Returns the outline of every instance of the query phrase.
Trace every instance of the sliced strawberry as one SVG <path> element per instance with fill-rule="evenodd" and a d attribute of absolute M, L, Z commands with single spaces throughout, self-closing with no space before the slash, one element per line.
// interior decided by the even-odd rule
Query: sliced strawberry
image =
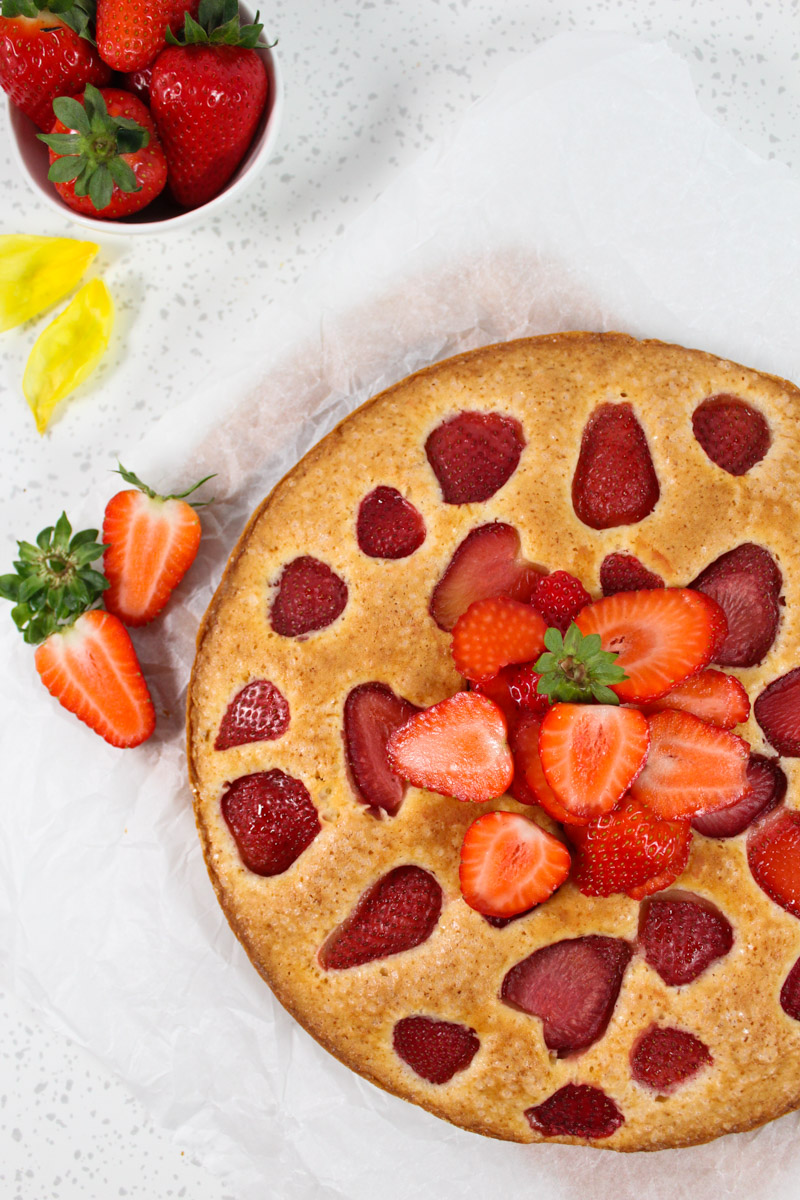
<path fill-rule="evenodd" d="M 668 709 L 686 711 L 709 723 L 724 729 L 730 729 L 747 720 L 750 710 L 750 701 L 746 690 L 738 679 L 721 671 L 706 669 L 690 677 L 672 689 L 662 697 L 645 705 L 647 714 Z"/>
<path fill-rule="evenodd" d="M 418 946 L 430 937 L 439 919 L 442 905 L 442 890 L 433 875 L 416 865 L 405 864 L 395 868 L 379 879 L 362 895 L 351 913 L 328 937 L 319 951 L 319 961 L 325 969 L 340 970 L 362 965 Z"/>
<path fill-rule="evenodd" d="M 456 549 L 450 562 L 432 594 L 429 607 L 431 615 L 438 626 L 448 632 L 452 630 L 457 620 L 474 601 L 504 594 L 523 603 L 530 600 L 537 580 L 543 573 L 541 569 L 522 557 L 520 538 L 516 528 L 501 522 L 493 522 L 471 530 Z"/>
<path fill-rule="evenodd" d="M 276 739 L 284 734 L 289 727 L 290 719 L 289 705 L 279 690 L 271 681 L 260 679 L 252 681 L 239 691 L 230 703 L 222 719 L 214 744 L 215 750 L 223 750 L 250 743 Z"/>
<path fill-rule="evenodd" d="M 760 663 L 774 642 L 780 620 L 780 596 L 783 576 L 768 549 L 753 543 L 744 543 L 720 556 L 700 573 L 690 586 L 714 599 L 724 611 L 728 626 L 728 633 L 715 652 L 713 661 L 720 666 L 748 667 Z"/>
<path fill-rule="evenodd" d="M 547 696 L 538 692 L 538 685 L 542 675 L 536 672 L 532 663 L 506 668 L 509 672 L 509 690 L 511 698 L 516 705 L 523 710 L 542 716 L 549 711 L 551 704 Z"/>
<path fill-rule="evenodd" d="M 800 757 L 800 666 L 777 678 L 764 689 L 755 701 L 754 714 L 767 740 L 779 754 L 788 757 Z"/>
<path fill-rule="evenodd" d="M 660 489 L 645 435 L 629 403 L 605 403 L 597 407 L 589 419 L 583 433 L 580 450 L 572 485 L 572 499 L 576 514 L 583 523 L 594 529 L 603 529 L 640 522 L 653 510 L 659 498 Z"/>
<path fill-rule="evenodd" d="M 617 663 L 627 673 L 628 679 L 612 687 L 623 703 L 641 703 L 658 698 L 708 664 L 725 626 L 724 614 L 719 607 L 688 589 L 665 589 L 620 593 L 598 600 L 583 610 L 575 620 L 583 635 L 600 634 L 603 650 L 618 653 Z"/>
<path fill-rule="evenodd" d="M 585 824 L 589 820 L 570 813 L 558 799 L 547 781 L 542 766 L 539 751 L 539 741 L 541 721 L 537 716 L 530 714 L 517 723 L 510 738 L 510 742 L 515 764 L 515 773 L 510 792 L 519 803 L 538 804 L 555 820 L 565 824 Z"/>
<path fill-rule="evenodd" d="M 398 1056 L 417 1074 L 429 1082 L 437 1085 L 446 1083 L 457 1073 L 468 1067 L 480 1046 L 480 1042 L 474 1030 L 456 1023 L 424 1016 L 409 1016 L 398 1021 L 393 1030 L 393 1047 Z"/>
<path fill-rule="evenodd" d="M 751 753 L 747 767 L 747 777 L 749 789 L 739 801 L 727 808 L 697 816 L 692 821 L 692 828 L 708 838 L 727 838 L 737 836 L 752 824 L 759 817 L 766 815 L 784 799 L 787 788 L 787 779 L 777 760 Z"/>
<path fill-rule="evenodd" d="M 611 1136 L 624 1122 L 624 1116 L 616 1103 L 599 1088 L 592 1085 L 568 1083 L 538 1105 L 525 1110 L 525 1115 L 534 1130 L 548 1137 L 573 1136 L 588 1140 L 600 1140 Z"/>
<path fill-rule="evenodd" d="M 579 818 L 592 819 L 614 808 L 639 774 L 647 757 L 650 738 L 647 718 L 636 709 L 611 705 L 555 704 L 543 719 L 539 737 L 539 751 L 544 774 L 557 799 L 569 813 Z"/>
<path fill-rule="evenodd" d="M 636 1040 L 630 1054 L 632 1077 L 636 1082 L 661 1094 L 667 1094 L 712 1063 L 713 1059 L 707 1046 L 698 1037 L 687 1031 L 678 1028 L 653 1025 Z"/>
<path fill-rule="evenodd" d="M 798 959 L 789 972 L 782 986 L 780 994 L 780 1004 L 785 1013 L 795 1020 L 800 1021 L 800 959 Z"/>
<path fill-rule="evenodd" d="M 800 917 L 800 812 L 781 807 L 751 828 L 747 840 L 747 857 L 751 872 L 757 884 L 774 902 L 796 917 Z"/>
<path fill-rule="evenodd" d="M 691 830 L 686 821 L 668 821 L 660 819 L 634 799 L 628 798 L 613 811 L 598 818 L 583 828 L 569 828 L 569 836 L 576 848 L 572 882 L 586 895 L 608 896 L 617 893 L 625 893 L 639 900 L 651 890 L 660 890 L 674 882 L 686 867 L 692 838 Z"/>
<path fill-rule="evenodd" d="M 500 811 L 485 814 L 472 823 L 467 831 L 462 844 L 459 871 L 460 884 L 464 899 L 469 906 L 487 916 L 506 917 L 521 913 L 546 900 L 564 881 L 569 873 L 571 857 L 565 845 L 528 818 L 516 813 Z"/>
<path fill-rule="evenodd" d="M 395 815 L 401 806 L 407 784 L 390 768 L 387 751 L 388 738 L 419 710 L 415 705 L 396 695 L 388 685 L 378 682 L 369 682 L 357 686 L 350 691 L 345 701 L 343 734 L 350 781 L 357 799 L 374 810 L 381 810 L 389 815 Z"/>
<path fill-rule="evenodd" d="M 348 597 L 348 589 L 344 582 L 328 565 L 313 557 L 305 555 L 294 559 L 285 566 L 278 581 L 276 593 L 270 609 L 270 622 L 274 632 L 287 637 L 301 636 L 328 626 L 344 611 Z"/>
<path fill-rule="evenodd" d="M 460 413 L 441 424 L 429 435 L 425 445 L 428 460 L 440 485 L 444 502 L 450 504 L 462 504 L 486 501 L 506 483 L 516 469 L 525 441 L 520 422 L 499 412 L 482 413 L 469 411 Z"/>
<path fill-rule="evenodd" d="M 688 820 L 699 814 L 726 808 L 741 799 L 749 789 L 747 771 L 750 749 L 748 743 L 736 735 L 708 724 L 687 712 L 666 710 L 649 717 L 651 743 L 646 765 L 631 787 L 632 795 L 659 816 L 669 819 Z"/>
<path fill-rule="evenodd" d="M 453 660 L 457 670 L 468 679 L 478 682 L 495 676 L 502 667 L 515 663 L 523 663 L 537 657 L 544 650 L 544 638 L 547 628 L 544 618 L 531 606 L 505 596 L 498 596 L 476 601 L 459 617 L 453 630 L 452 650 Z"/>
<path fill-rule="evenodd" d="M 771 444 L 771 436 L 768 423 L 762 413 L 738 397 L 727 394 L 718 394 L 703 401 L 695 410 L 692 417 L 692 424 L 695 437 L 709 458 L 717 465 L 730 474 L 736 476 L 743 475 L 765 456 Z"/>
<path fill-rule="evenodd" d="M 317 836 L 321 827 L 317 811 L 303 782 L 277 769 L 272 769 L 239 777 L 229 784 L 221 799 L 222 813 L 236 844 L 243 863 L 250 871 L 262 876 L 272 876 L 285 872 Z"/>
<path fill-rule="evenodd" d="M 510 969 L 503 980 L 500 996 L 506 1004 L 541 1019 L 543 1038 L 548 1049 L 563 1057 L 577 1053 L 597 1041 L 606 1030 L 618 997 L 624 973 L 632 955 L 632 946 L 622 939 L 596 935 L 563 940 L 540 948 Z"/>
<path fill-rule="evenodd" d="M 604 597 L 621 592 L 659 589 L 665 587 L 661 577 L 648 569 L 633 555 L 626 553 L 611 553 L 603 559 L 600 569 L 600 583 Z"/>
<path fill-rule="evenodd" d="M 390 736 L 387 746 L 389 765 L 396 773 L 413 785 L 466 801 L 481 802 L 501 795 L 510 784 L 513 774 L 513 760 L 506 739 L 506 724 L 501 710 L 492 701 L 476 692 L 461 692 L 413 716 Z"/>
<path fill-rule="evenodd" d="M 591 597 L 579 579 L 565 571 L 556 571 L 540 578 L 536 582 L 532 600 L 532 604 L 543 616 L 548 626 L 555 626 L 563 634 L 580 611 L 591 602 Z"/>
<path fill-rule="evenodd" d="M 426 531 L 424 520 L 418 510 L 393 487 L 379 486 L 364 497 L 359 507 L 356 526 L 358 544 L 363 553 L 371 557 L 393 560 L 409 557 L 425 541 Z"/>
<path fill-rule="evenodd" d="M 512 673 L 517 668 L 510 666 L 501 669 L 496 675 L 484 680 L 471 682 L 470 688 L 486 696 L 499 706 L 504 715 L 509 731 L 513 728 L 520 716 L 520 710 L 512 695 L 511 689 Z"/>
<path fill-rule="evenodd" d="M 642 907 L 639 926 L 639 941 L 647 961 L 668 986 L 679 986 L 692 982 L 715 961 L 730 952 L 734 938 L 732 925 L 715 906 L 700 897 L 685 894 L 649 899 Z"/>

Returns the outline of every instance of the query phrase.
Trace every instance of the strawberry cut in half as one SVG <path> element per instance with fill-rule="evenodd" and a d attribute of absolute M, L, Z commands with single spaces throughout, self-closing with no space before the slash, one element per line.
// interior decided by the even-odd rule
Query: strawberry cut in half
<path fill-rule="evenodd" d="M 549 784 L 544 773 L 539 752 L 540 719 L 531 713 L 520 721 L 513 731 L 510 739 L 515 765 L 515 774 L 511 792 L 520 803 L 537 803 L 553 819 L 563 824 L 588 824 L 588 818 L 578 816 L 568 811 L 560 801 Z"/>
<path fill-rule="evenodd" d="M 686 868 L 692 837 L 691 827 L 684 821 L 667 821 L 659 818 L 634 799 L 629 797 L 615 810 L 580 828 L 570 827 L 569 836 L 576 848 L 573 882 L 584 895 L 606 896 L 623 892 L 638 900 L 651 892 L 671 885 Z"/>
<path fill-rule="evenodd" d="M 486 813 L 474 821 L 467 831 L 462 845 L 459 872 L 462 894 L 467 904 L 483 915 L 502 918 L 522 913 L 549 898 L 568 876 L 572 859 L 566 846 L 534 822 L 519 814 L 503 811 Z"/>
<path fill-rule="evenodd" d="M 576 624 L 583 635 L 599 634 L 603 650 L 618 653 L 617 663 L 629 677 L 612 688 L 623 703 L 637 704 L 660 698 L 676 685 L 707 666 L 727 628 L 726 618 L 721 608 L 710 598 L 688 589 L 659 589 L 615 594 L 588 605 L 576 618 Z"/>
<path fill-rule="evenodd" d="M 747 840 L 747 855 L 749 867 L 757 884 L 774 902 L 795 917 L 800 918 L 800 812 L 781 807 L 750 828 Z"/>
<path fill-rule="evenodd" d="M 457 621 L 453 631 L 452 648 L 453 659 L 457 670 L 471 681 L 478 682 L 491 678 L 507 665 L 528 662 L 539 655 L 544 648 L 547 625 L 543 617 L 531 606 L 504 596 L 475 601 Z"/>
<path fill-rule="evenodd" d="M 513 777 L 513 759 L 506 740 L 507 730 L 505 719 L 499 707 L 488 698 L 475 692 L 460 692 L 432 707 L 415 714 L 390 736 L 387 743 L 388 762 L 392 770 L 412 785 L 465 801 L 481 802 L 498 797 L 508 788 Z"/>
<path fill-rule="evenodd" d="M 670 709 L 685 711 L 723 729 L 729 729 L 746 721 L 750 712 L 750 701 L 746 690 L 737 678 L 717 670 L 706 669 L 688 678 L 657 700 L 651 702 L 646 706 L 648 713 Z"/>
<path fill-rule="evenodd" d="M 451 632 L 457 620 L 474 601 L 500 595 L 504 595 L 523 602 L 530 601 L 536 582 L 544 574 L 543 569 L 523 558 L 519 533 L 514 527 L 502 522 L 494 522 L 473 528 L 459 544 L 432 594 L 429 606 L 430 614 L 440 629 Z"/>
<path fill-rule="evenodd" d="M 557 799 L 569 813 L 578 818 L 592 819 L 610 811 L 617 805 L 641 771 L 647 758 L 650 739 L 647 718 L 636 709 L 610 705 L 556 704 L 543 719 L 539 736 L 539 750 L 543 772 Z"/>

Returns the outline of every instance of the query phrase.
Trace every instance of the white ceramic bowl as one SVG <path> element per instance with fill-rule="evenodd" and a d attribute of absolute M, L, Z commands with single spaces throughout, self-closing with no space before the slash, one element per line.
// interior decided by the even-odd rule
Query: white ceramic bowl
<path fill-rule="evenodd" d="M 100 233 L 125 235 L 165 233 L 185 228 L 218 212 L 252 183 L 263 169 L 274 152 L 282 116 L 284 99 L 281 72 L 274 49 L 261 44 L 255 48 L 265 63 L 269 84 L 267 104 L 247 154 L 224 190 L 205 204 L 190 210 L 180 208 L 165 192 L 140 212 L 124 218 L 112 220 L 83 215 L 69 208 L 48 180 L 49 154 L 47 147 L 37 138 L 38 128 L 17 106 L 8 101 L 12 148 L 20 171 L 43 202 L 62 216 Z M 252 21 L 252 15 L 241 5 L 243 23 Z"/>

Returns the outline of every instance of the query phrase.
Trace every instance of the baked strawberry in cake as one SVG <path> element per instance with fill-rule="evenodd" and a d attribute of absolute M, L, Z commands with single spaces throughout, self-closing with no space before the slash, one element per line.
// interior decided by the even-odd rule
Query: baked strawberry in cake
<path fill-rule="evenodd" d="M 518 1142 L 558 1141 L 627 1151 L 682 1146 L 755 1126 L 800 1105 L 800 815 L 795 800 L 800 752 L 800 600 L 795 541 L 800 394 L 791 384 L 704 353 L 614 334 L 573 333 L 490 346 L 419 372 L 366 403 L 325 438 L 281 481 L 249 521 L 201 628 L 188 702 L 188 746 L 197 822 L 212 883 L 233 929 L 274 994 L 323 1046 L 370 1081 L 468 1130 Z"/>

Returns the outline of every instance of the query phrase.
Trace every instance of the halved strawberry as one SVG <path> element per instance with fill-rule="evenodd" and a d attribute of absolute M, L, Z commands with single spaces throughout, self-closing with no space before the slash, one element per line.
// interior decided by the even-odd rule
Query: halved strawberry
<path fill-rule="evenodd" d="M 641 703 L 659 698 L 678 684 L 703 668 L 710 662 L 720 638 L 727 627 L 724 614 L 714 601 L 689 589 L 662 589 L 614 594 L 588 605 L 575 619 L 583 635 L 600 634 L 603 650 L 618 653 L 617 663 L 629 678 L 612 686 L 623 703 Z"/>
<path fill-rule="evenodd" d="M 610 705 L 556 704 L 543 719 L 539 737 L 539 751 L 544 774 L 557 799 L 568 812 L 579 818 L 594 818 L 608 812 L 616 806 L 641 771 L 647 757 L 650 739 L 647 718 L 636 709 Z"/>
<path fill-rule="evenodd" d="M 650 747 L 646 765 L 631 787 L 632 795 L 659 816 L 669 819 L 689 820 L 698 814 L 726 808 L 741 799 L 749 789 L 747 774 L 750 748 L 744 739 L 701 720 L 687 712 L 666 710 L 649 717 Z"/>
<path fill-rule="evenodd" d="M 714 1061 L 706 1044 L 689 1031 L 671 1027 L 653 1025 L 636 1040 L 630 1054 L 631 1072 L 633 1080 L 662 1094 L 668 1093 Z"/>
<path fill-rule="evenodd" d="M 754 715 L 767 740 L 780 756 L 800 757 L 800 666 L 772 681 L 755 700 Z"/>
<path fill-rule="evenodd" d="M 780 622 L 782 575 L 773 557 L 765 547 L 752 543 L 744 543 L 721 555 L 700 573 L 690 586 L 715 600 L 726 614 L 728 632 L 715 651 L 712 661 L 722 666 L 749 667 L 760 663 L 774 642 Z"/>
<path fill-rule="evenodd" d="M 343 735 L 349 778 L 357 799 L 378 814 L 382 811 L 391 816 L 397 813 L 402 803 L 406 789 L 406 783 L 393 772 L 388 762 L 387 745 L 390 735 L 404 724 L 419 709 L 415 705 L 399 696 L 387 684 L 374 681 L 358 685 L 349 692 L 344 705 Z"/>
<path fill-rule="evenodd" d="M 603 559 L 600 569 L 600 582 L 603 595 L 608 596 L 621 592 L 660 589 L 665 586 L 662 578 L 645 567 L 634 555 L 626 553 L 611 553 Z"/>
<path fill-rule="evenodd" d="M 288 703 L 280 691 L 270 680 L 258 679 L 250 682 L 236 694 L 229 704 L 222 719 L 214 744 L 215 750 L 224 750 L 249 743 L 276 739 L 284 734 L 290 724 L 290 712 Z"/>
<path fill-rule="evenodd" d="M 703 814 L 692 819 L 692 829 L 709 838 L 727 838 L 736 836 L 745 830 L 758 818 L 765 815 L 783 801 L 787 788 L 787 779 L 776 758 L 770 758 L 757 754 L 751 754 L 748 762 L 747 773 L 749 789 L 739 801 L 727 808 Z"/>
<path fill-rule="evenodd" d="M 733 928 L 725 916 L 709 901 L 702 897 L 688 893 L 676 892 L 663 897 L 654 897 L 641 906 L 639 925 L 639 941 L 646 960 L 668 986 L 680 986 L 692 982 L 717 960 L 729 953 L 734 941 Z"/>
<path fill-rule="evenodd" d="M 270 623 L 275 632 L 286 637 L 300 637 L 328 626 L 341 615 L 347 605 L 348 591 L 346 583 L 325 563 L 308 554 L 292 560 L 285 565 L 278 580 L 269 615 Z"/>
<path fill-rule="evenodd" d="M 476 692 L 461 692 L 414 715 L 390 736 L 387 745 L 388 760 L 392 770 L 413 785 L 466 801 L 482 802 L 500 795 L 508 788 L 513 776 L 513 759 L 506 740 L 507 728 L 502 712 L 492 701 Z"/>
<path fill-rule="evenodd" d="M 467 1068 L 480 1047 L 480 1043 L 474 1029 L 452 1022 L 421 1015 L 413 1015 L 400 1019 L 394 1027 L 392 1041 L 395 1052 L 414 1072 L 432 1084 L 445 1084 L 458 1072 Z"/>
<path fill-rule="evenodd" d="M 522 557 L 519 533 L 513 526 L 498 521 L 473 528 L 457 547 L 444 573 L 432 593 L 429 610 L 438 627 L 448 632 L 452 630 L 457 620 L 474 601 L 504 594 L 522 602 L 530 601 L 537 580 L 542 576 L 543 570 Z"/>
<path fill-rule="evenodd" d="M 668 821 L 660 819 L 635 799 L 629 797 L 615 810 L 600 817 L 583 828 L 570 827 L 569 836 L 577 850 L 573 872 L 573 881 L 582 893 L 588 895 L 607 896 L 617 893 L 625 893 L 639 900 L 650 891 L 669 886 L 684 870 L 688 859 L 692 836 L 691 828 L 686 821 Z"/>
<path fill-rule="evenodd" d="M 548 1137 L 571 1136 L 589 1140 L 600 1140 L 611 1136 L 624 1122 L 624 1115 L 615 1102 L 601 1089 L 593 1085 L 569 1083 L 560 1088 L 540 1104 L 525 1110 L 525 1115 L 533 1129 Z"/>
<path fill-rule="evenodd" d="M 573 505 L 578 518 L 593 529 L 602 529 L 640 522 L 651 512 L 659 499 L 660 489 L 645 435 L 630 403 L 605 403 L 598 406 L 590 417 L 584 430 L 572 486 Z"/>
<path fill-rule="evenodd" d="M 709 458 L 717 465 L 730 474 L 737 476 L 745 474 L 765 456 L 771 444 L 771 436 L 768 423 L 762 413 L 738 397 L 730 394 L 718 394 L 705 399 L 695 410 L 692 417 L 692 426 L 695 437 Z"/>
<path fill-rule="evenodd" d="M 586 824 L 589 819 L 570 813 L 558 799 L 547 781 L 542 766 L 539 751 L 539 740 L 541 719 L 531 713 L 516 725 L 510 740 L 515 766 L 514 780 L 511 787 L 511 794 L 521 803 L 537 803 L 556 821 L 566 824 Z"/>
<path fill-rule="evenodd" d="M 531 606 L 505 596 L 498 596 L 473 603 L 457 621 L 453 631 L 452 651 L 455 668 L 468 679 L 478 682 L 495 676 L 502 667 L 515 663 L 525 663 L 537 657 L 544 648 L 544 636 L 547 630 L 547 624 L 543 617 Z"/>
<path fill-rule="evenodd" d="M 425 523 L 420 513 L 397 489 L 383 485 L 374 489 L 361 500 L 357 516 L 356 531 L 358 545 L 362 552 L 370 557 L 392 560 L 408 557 L 424 542 L 426 534 Z"/>
<path fill-rule="evenodd" d="M 441 913 L 443 898 L 441 886 L 430 872 L 414 864 L 402 864 L 379 878 L 362 894 L 349 915 L 328 936 L 319 951 L 319 962 L 326 970 L 344 970 L 412 949 L 430 938 Z"/>
<path fill-rule="evenodd" d="M 647 704 L 645 709 L 649 713 L 670 709 L 689 712 L 703 720 L 724 729 L 730 729 L 747 720 L 750 710 L 750 701 L 746 690 L 737 678 L 717 670 L 706 669 L 688 678 L 660 698 Z"/>
<path fill-rule="evenodd" d="M 554 626 L 564 635 L 575 616 L 591 601 L 591 597 L 579 579 L 565 571 L 559 570 L 537 579 L 531 603 L 544 618 L 548 626 Z"/>
<path fill-rule="evenodd" d="M 463 898 L 469 906 L 486 916 L 505 917 L 524 912 L 547 899 L 562 884 L 569 874 L 571 858 L 566 846 L 534 822 L 519 814 L 502 810 L 485 814 L 472 823 L 466 832 L 461 851 L 459 877 Z"/>
<path fill-rule="evenodd" d="M 515 419 L 499 412 L 464 411 L 437 426 L 429 436 L 425 444 L 426 455 L 441 488 L 444 502 L 448 504 L 465 504 L 486 501 L 506 483 L 517 467 L 525 440 L 520 423 Z"/>
<path fill-rule="evenodd" d="M 285 872 L 312 842 L 321 829 L 317 810 L 304 783 L 276 768 L 238 777 L 227 786 L 221 801 L 221 811 L 235 841 L 244 865 L 251 871 L 261 876 L 273 876 Z"/>
<path fill-rule="evenodd" d="M 748 863 L 755 881 L 774 902 L 796 917 L 800 918 L 800 812 L 781 807 L 751 828 L 747 840 L 747 851 Z"/>

